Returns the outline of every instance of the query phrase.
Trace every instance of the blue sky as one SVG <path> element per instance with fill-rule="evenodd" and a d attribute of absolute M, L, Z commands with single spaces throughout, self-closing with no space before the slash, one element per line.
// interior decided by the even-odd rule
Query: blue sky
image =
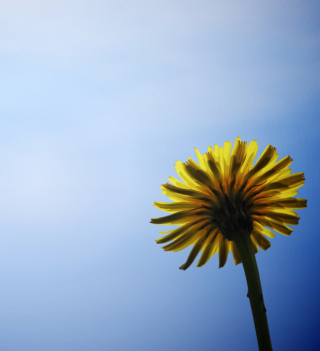
<path fill-rule="evenodd" d="M 299 197 L 308 198 L 308 208 L 299 212 L 301 219 L 290 238 L 276 235 L 269 250 L 257 255 L 274 350 L 319 350 L 319 237 L 317 227 L 319 185 L 320 37 L 320 7 L 317 1 L 254 1 L 146 1 L 43 1 L 0 0 L 0 57 L 1 69 L 0 92 L 0 195 L 0 350 L 140 350 L 257 350 L 257 344 L 242 265 L 235 266 L 230 258 L 224 268 L 218 270 L 218 259 L 214 257 L 202 268 L 191 266 L 185 273 L 177 268 L 186 260 L 189 250 L 176 253 L 166 253 L 155 242 L 161 227 L 149 224 L 150 218 L 161 216 L 161 212 L 153 207 L 153 202 L 166 200 L 159 187 L 170 176 L 175 176 L 174 163 L 195 156 L 194 147 L 205 153 L 208 146 L 234 140 L 238 135 L 244 140 L 257 140 L 260 153 L 269 144 L 276 147 L 281 158 L 289 154 L 293 159 L 292 172 L 305 172 L 306 184 L 299 191 Z"/>

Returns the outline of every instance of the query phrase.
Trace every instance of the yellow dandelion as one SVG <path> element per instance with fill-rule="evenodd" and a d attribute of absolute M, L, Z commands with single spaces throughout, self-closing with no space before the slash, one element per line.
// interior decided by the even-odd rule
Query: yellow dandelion
<path fill-rule="evenodd" d="M 189 246 L 194 245 L 186 261 L 179 269 L 187 270 L 201 251 L 202 253 L 196 266 L 203 266 L 215 253 L 219 253 L 219 267 L 224 267 L 229 253 L 231 250 L 236 265 L 242 262 L 248 285 L 248 295 L 253 315 L 259 349 L 265 351 L 270 351 L 272 348 L 262 290 L 255 254 L 261 248 L 266 251 L 271 245 L 266 236 L 272 238 L 276 235 L 270 229 L 285 235 L 290 235 L 292 230 L 289 226 L 298 224 L 299 218 L 294 210 L 307 207 L 307 200 L 293 197 L 298 193 L 297 189 L 304 184 L 304 173 L 291 174 L 290 164 L 292 160 L 288 155 L 277 162 L 278 155 L 275 148 L 268 145 L 254 166 L 253 162 L 258 150 L 257 141 L 251 141 L 249 145 L 237 138 L 231 153 L 231 142 L 225 142 L 223 147 L 209 147 L 208 152 L 202 155 L 196 148 L 199 165 L 190 158 L 186 163 L 177 162 L 175 167 L 183 182 L 170 177 L 170 182 L 161 186 L 163 191 L 173 202 L 154 202 L 157 208 L 172 213 L 168 216 L 152 219 L 150 223 L 181 226 L 177 228 L 163 233 L 167 235 L 155 241 L 160 244 L 169 243 L 163 247 L 165 251 L 179 251 Z"/>
<path fill-rule="evenodd" d="M 200 166 L 190 158 L 185 164 L 177 161 L 175 168 L 183 183 L 169 176 L 170 183 L 161 185 L 163 194 L 167 195 L 174 203 L 155 202 L 155 207 L 173 214 L 167 216 L 152 219 L 150 223 L 170 225 L 182 225 L 178 228 L 160 234 L 168 234 L 155 241 L 160 244 L 171 242 L 163 247 L 165 251 L 179 251 L 189 246 L 194 245 L 186 262 L 179 268 L 186 270 L 196 258 L 198 254 L 202 251 L 197 267 L 203 266 L 215 253 L 219 253 L 219 267 L 223 267 L 227 260 L 228 253 L 232 251 L 235 264 L 239 264 L 241 260 L 235 240 L 239 230 L 249 231 L 255 254 L 260 248 L 266 251 L 271 245 L 266 236 L 272 239 L 275 235 L 270 229 L 289 236 L 293 230 L 288 225 L 298 225 L 299 218 L 293 209 L 301 209 L 306 207 L 307 200 L 292 197 L 298 193 L 297 189 L 304 184 L 304 173 L 290 174 L 291 170 L 289 166 L 293 160 L 288 156 L 276 162 L 278 155 L 275 148 L 269 144 L 253 167 L 253 162 L 258 150 L 257 141 L 251 141 L 249 145 L 237 138 L 231 153 L 231 142 L 225 142 L 223 147 L 209 147 L 207 153 L 201 154 L 195 149 Z"/>

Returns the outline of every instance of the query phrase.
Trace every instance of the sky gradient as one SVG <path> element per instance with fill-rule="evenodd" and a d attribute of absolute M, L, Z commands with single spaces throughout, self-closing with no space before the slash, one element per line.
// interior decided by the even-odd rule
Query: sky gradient
<path fill-rule="evenodd" d="M 7 351 L 66 350 L 155 351 L 258 350 L 242 264 L 235 267 L 231 254 L 225 267 L 219 269 L 216 255 L 203 267 L 197 268 L 194 263 L 185 273 L 177 268 L 186 261 L 190 249 L 175 253 L 164 252 L 155 242 L 164 227 L 149 224 L 150 218 L 164 214 L 153 207 L 153 201 L 166 201 L 159 186 L 175 175 L 174 162 L 195 158 L 194 146 L 204 153 L 208 146 L 229 141 L 233 144 L 237 135 L 246 141 L 257 140 L 260 154 L 268 144 L 275 146 L 280 158 L 289 155 L 293 158 L 292 172 L 305 172 L 306 183 L 299 191 L 299 197 L 308 199 L 308 208 L 297 212 L 301 219 L 289 238 L 277 234 L 271 241 L 271 248 L 256 255 L 260 273 L 274 350 L 319 350 L 320 239 L 316 225 L 319 214 L 320 80 L 320 4 L 315 1 L 241 1 L 133 1 L 42 1 L 0 0 L 0 57 L 1 69 L 0 92 L 0 233 L 0 349 Z"/>

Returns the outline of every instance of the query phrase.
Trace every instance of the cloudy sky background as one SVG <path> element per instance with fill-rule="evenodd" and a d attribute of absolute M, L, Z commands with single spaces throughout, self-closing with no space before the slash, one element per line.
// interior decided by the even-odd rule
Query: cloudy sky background
<path fill-rule="evenodd" d="M 186 260 L 189 249 L 175 254 L 164 252 L 154 241 L 163 228 L 149 224 L 150 218 L 163 215 L 153 207 L 153 202 L 165 199 L 159 187 L 170 176 L 175 176 L 174 163 L 195 156 L 194 147 L 205 153 L 208 146 L 234 140 L 238 135 L 244 140 L 257 140 L 260 154 L 269 143 L 276 147 L 281 158 L 289 154 L 293 159 L 292 172 L 305 172 L 306 184 L 299 191 L 299 197 L 308 198 L 308 208 L 299 212 L 301 219 L 291 237 L 276 235 L 269 250 L 257 254 L 274 350 L 318 350 L 320 345 L 319 328 L 319 240 L 317 220 L 320 208 L 318 201 L 319 192 L 320 30 L 320 4 L 316 1 L 241 1 L 110 1 L 84 0 L 42 1 L 0 0 L 0 195 L 0 350 L 44 350 L 171 350 L 257 350 L 257 344 L 242 265 L 234 266 L 231 255 L 224 269 L 218 269 L 218 258 L 214 257 L 202 268 L 191 266 L 185 273 L 177 268 Z"/>

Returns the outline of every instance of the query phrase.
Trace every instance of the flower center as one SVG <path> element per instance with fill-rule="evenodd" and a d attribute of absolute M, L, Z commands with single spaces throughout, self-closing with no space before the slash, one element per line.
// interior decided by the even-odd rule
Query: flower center
<path fill-rule="evenodd" d="M 233 241 L 235 235 L 239 234 L 239 232 L 246 232 L 250 235 L 253 229 L 253 221 L 249 210 L 251 206 L 249 206 L 243 201 L 235 204 L 230 201 L 227 196 L 224 197 L 225 201 L 221 205 L 220 209 L 217 212 L 217 220 L 219 228 L 223 236 L 227 239 Z"/>

